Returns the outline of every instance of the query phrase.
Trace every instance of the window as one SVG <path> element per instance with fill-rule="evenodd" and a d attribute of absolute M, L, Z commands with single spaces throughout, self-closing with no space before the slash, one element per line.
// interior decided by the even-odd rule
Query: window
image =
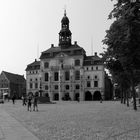
<path fill-rule="evenodd" d="M 75 66 L 80 66 L 80 60 L 78 59 L 76 60 L 75 61 Z"/>
<path fill-rule="evenodd" d="M 89 79 L 90 79 L 90 76 L 86 77 Z"/>
<path fill-rule="evenodd" d="M 58 89 L 58 85 L 55 85 L 54 88 L 57 89 Z"/>
<path fill-rule="evenodd" d="M 65 79 L 66 81 L 70 80 L 70 73 L 71 72 L 67 71 L 65 73 Z"/>
<path fill-rule="evenodd" d="M 80 71 L 78 70 L 76 71 L 75 72 L 75 80 L 80 80 Z"/>
<path fill-rule="evenodd" d="M 98 87 L 98 81 L 94 81 L 94 87 Z"/>
<path fill-rule="evenodd" d="M 97 65 L 96 70 L 98 70 L 98 66 Z"/>
<path fill-rule="evenodd" d="M 87 87 L 91 87 L 91 82 L 89 81 L 87 81 Z"/>
<path fill-rule="evenodd" d="M 97 75 L 95 75 L 95 79 L 97 79 Z"/>
<path fill-rule="evenodd" d="M 60 73 L 56 72 L 54 74 L 54 81 L 58 81 L 59 79 L 59 74 Z"/>
<path fill-rule="evenodd" d="M 48 85 L 45 85 L 45 90 L 48 90 Z"/>
<path fill-rule="evenodd" d="M 38 83 L 35 83 L 35 87 L 37 90 L 38 86 Z"/>
<path fill-rule="evenodd" d="M 87 70 L 88 72 L 88 68 L 87 66 Z"/>
<path fill-rule="evenodd" d="M 47 73 L 45 73 L 45 81 L 48 81 L 49 77 L 49 74 Z"/>
<path fill-rule="evenodd" d="M 66 85 L 65 89 L 66 88 L 67 91 L 69 89 L 69 85 Z"/>
<path fill-rule="evenodd" d="M 32 81 L 32 79 L 29 80 Z"/>
<path fill-rule="evenodd" d="M 44 63 L 44 68 L 48 68 L 49 67 L 49 63 L 47 62 Z"/>
<path fill-rule="evenodd" d="M 93 70 L 93 67 L 90 68 Z"/>
<path fill-rule="evenodd" d="M 30 83 L 30 89 L 34 88 L 33 87 L 32 83 Z"/>
<path fill-rule="evenodd" d="M 80 86 L 77 84 L 75 87 L 75 89 L 80 89 Z"/>

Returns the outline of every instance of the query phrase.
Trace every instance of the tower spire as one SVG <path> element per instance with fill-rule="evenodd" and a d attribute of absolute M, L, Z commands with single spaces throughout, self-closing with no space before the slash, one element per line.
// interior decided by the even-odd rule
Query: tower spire
<path fill-rule="evenodd" d="M 64 16 L 66 16 L 66 4 L 64 7 Z"/>
<path fill-rule="evenodd" d="M 64 16 L 66 16 L 66 8 L 64 11 Z"/>

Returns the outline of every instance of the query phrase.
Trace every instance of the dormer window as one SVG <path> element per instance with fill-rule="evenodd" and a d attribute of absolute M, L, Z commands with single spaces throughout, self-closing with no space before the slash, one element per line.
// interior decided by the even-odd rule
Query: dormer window
<path fill-rule="evenodd" d="M 80 66 L 80 60 L 78 59 L 76 60 L 75 61 L 75 66 Z"/>
<path fill-rule="evenodd" d="M 44 68 L 48 68 L 49 67 L 49 63 L 47 62 L 44 63 Z"/>

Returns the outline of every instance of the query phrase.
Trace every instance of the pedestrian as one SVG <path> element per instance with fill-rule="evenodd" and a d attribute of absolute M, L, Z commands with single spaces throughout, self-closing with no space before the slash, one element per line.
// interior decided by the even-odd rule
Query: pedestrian
<path fill-rule="evenodd" d="M 102 95 L 100 98 L 100 103 L 102 103 L 103 99 L 102 100 Z"/>
<path fill-rule="evenodd" d="M 28 95 L 27 102 L 27 110 L 31 112 L 32 108 L 32 95 L 30 95 L 32 94 Z"/>
<path fill-rule="evenodd" d="M 26 106 L 26 96 L 22 96 L 22 97 L 23 104 L 21 105 Z"/>
<path fill-rule="evenodd" d="M 38 111 L 38 95 L 35 95 L 33 98 L 33 111 L 36 111 L 34 110 Z"/>
<path fill-rule="evenodd" d="M 77 99 L 78 103 L 80 100 L 78 95 Z"/>
<path fill-rule="evenodd" d="M 12 99 L 13 104 L 15 104 L 15 100 L 16 98 L 15 94 L 13 94 Z"/>

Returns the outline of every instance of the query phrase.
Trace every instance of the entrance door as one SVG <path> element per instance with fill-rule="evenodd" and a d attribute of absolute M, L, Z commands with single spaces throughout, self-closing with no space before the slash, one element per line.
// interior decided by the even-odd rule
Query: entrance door
<path fill-rule="evenodd" d="M 59 95 L 60 94 L 56 93 L 54 95 L 54 100 L 58 100 L 57 101 L 59 100 Z"/>
<path fill-rule="evenodd" d="M 100 91 L 95 91 L 93 96 L 93 100 L 101 100 L 101 95 Z"/>
<path fill-rule="evenodd" d="M 85 91 L 85 101 L 92 101 L 92 96 L 91 92 L 87 91 L 86 93 Z"/>
<path fill-rule="evenodd" d="M 75 96 L 74 100 L 77 101 L 79 100 L 79 93 L 76 93 Z"/>

